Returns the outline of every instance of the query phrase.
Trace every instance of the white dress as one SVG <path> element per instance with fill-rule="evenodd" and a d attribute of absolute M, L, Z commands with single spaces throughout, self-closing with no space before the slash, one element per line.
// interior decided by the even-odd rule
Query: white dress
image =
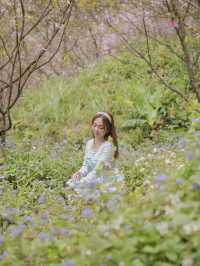
<path fill-rule="evenodd" d="M 108 192 L 110 188 L 111 192 L 115 190 L 112 185 L 113 181 L 119 182 L 123 182 L 124 178 L 119 172 L 115 164 L 115 160 L 113 159 L 114 153 L 115 148 L 111 142 L 107 141 L 103 142 L 100 146 L 96 152 L 92 147 L 95 139 L 90 139 L 86 144 L 84 159 L 83 164 L 80 170 L 82 175 L 81 179 L 77 181 L 70 179 L 67 183 L 70 187 L 74 188 L 77 193 L 87 195 L 95 193 L 100 192 L 99 189 L 95 190 L 99 184 L 104 184 L 104 192 L 106 185 Z"/>

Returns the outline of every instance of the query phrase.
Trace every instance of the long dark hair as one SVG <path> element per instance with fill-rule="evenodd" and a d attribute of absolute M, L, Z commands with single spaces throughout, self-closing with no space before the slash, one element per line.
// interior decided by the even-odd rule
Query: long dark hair
<path fill-rule="evenodd" d="M 98 112 L 92 119 L 92 125 L 97 118 L 101 118 L 103 122 L 103 124 L 106 129 L 106 133 L 104 137 L 105 141 L 106 140 L 111 136 L 113 143 L 115 147 L 114 157 L 115 159 L 118 158 L 119 154 L 119 151 L 117 137 L 116 130 L 114 122 L 113 115 L 109 112 Z M 110 116 L 110 120 L 109 118 Z"/>

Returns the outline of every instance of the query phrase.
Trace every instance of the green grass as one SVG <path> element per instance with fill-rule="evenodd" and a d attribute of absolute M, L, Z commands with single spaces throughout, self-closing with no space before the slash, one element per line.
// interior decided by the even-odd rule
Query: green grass
<path fill-rule="evenodd" d="M 65 138 L 71 141 L 75 139 L 80 141 L 89 134 L 89 127 L 92 116 L 100 110 L 113 112 L 120 137 L 121 140 L 127 131 L 133 136 L 131 141 L 132 145 L 142 142 L 144 137 L 148 137 L 152 129 L 165 127 L 176 128 L 187 128 L 189 125 L 189 105 L 187 105 L 174 94 L 163 87 L 149 71 L 147 67 L 140 59 L 124 52 L 118 59 L 108 58 L 101 62 L 94 68 L 86 70 L 76 78 L 70 80 L 54 79 L 48 80 L 42 84 L 40 88 L 25 92 L 21 100 L 14 113 L 14 127 L 13 134 L 20 139 L 44 139 L 61 140 Z M 170 62 L 175 59 L 165 57 L 158 63 L 161 69 L 169 72 L 170 78 L 178 83 L 180 88 L 184 91 L 186 83 L 182 77 L 185 71 L 177 77 L 172 75 L 171 66 Z M 161 48 L 156 51 L 161 55 L 163 53 Z M 127 130 L 126 123 L 133 124 Z M 137 126 L 135 126 L 135 119 L 137 119 Z"/>
<path fill-rule="evenodd" d="M 70 265 L 83 266 L 171 266 L 200 265 L 199 240 L 200 223 L 199 218 L 200 199 L 199 164 L 199 137 L 192 134 L 199 129 L 198 122 L 192 122 L 190 133 L 186 133 L 191 117 L 195 117 L 193 110 L 197 106 L 194 99 L 187 105 L 171 93 L 165 90 L 158 81 L 154 79 L 142 61 L 124 52 L 119 60 L 107 58 L 92 69 L 88 69 L 72 80 L 53 79 L 45 81 L 40 88 L 27 90 L 15 110 L 13 117 L 13 128 L 8 137 L 9 143 L 17 146 L 7 147 L 1 160 L 0 199 L 0 265 L 32 266 L 47 265 L 53 266 Z M 70 192 L 63 185 L 81 165 L 85 140 L 90 137 L 90 121 L 95 112 L 107 110 L 113 112 L 116 122 L 120 146 L 120 159 L 117 163 L 125 177 L 126 193 L 122 194 L 119 186 L 117 192 L 102 195 L 99 202 L 95 203 L 76 198 L 74 192 L 71 199 L 68 198 Z M 157 50 L 158 64 L 161 68 L 166 66 L 163 71 L 184 91 L 186 82 L 185 72 L 176 61 L 160 48 Z M 87 218 L 83 214 L 87 207 L 90 214 Z M 176 77 L 176 67 L 181 71 Z"/>

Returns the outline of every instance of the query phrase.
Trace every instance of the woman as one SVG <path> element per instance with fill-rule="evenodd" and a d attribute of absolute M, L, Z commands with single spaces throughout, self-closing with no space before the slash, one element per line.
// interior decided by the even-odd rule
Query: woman
<path fill-rule="evenodd" d="M 118 170 L 115 166 L 115 159 L 119 156 L 118 148 L 118 144 L 115 126 L 113 117 L 111 113 L 107 112 L 98 112 L 92 119 L 91 127 L 92 131 L 93 138 L 89 140 L 86 144 L 84 159 L 83 165 L 80 170 L 73 174 L 71 179 L 66 183 L 71 187 L 75 189 L 79 193 L 87 188 L 94 188 L 97 184 L 101 184 L 105 183 L 108 187 L 112 181 L 123 181 L 124 178 L 118 174 Z M 112 139 L 112 144 L 108 139 L 110 136 Z"/>

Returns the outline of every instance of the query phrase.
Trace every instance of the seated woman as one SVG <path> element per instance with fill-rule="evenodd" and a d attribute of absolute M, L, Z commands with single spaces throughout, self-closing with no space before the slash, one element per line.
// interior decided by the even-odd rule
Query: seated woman
<path fill-rule="evenodd" d="M 89 191 L 85 189 L 93 189 L 94 193 L 94 187 L 98 184 L 103 184 L 105 183 L 107 187 L 111 186 L 112 181 L 123 181 L 124 177 L 118 174 L 118 170 L 115 165 L 115 159 L 119 156 L 117 138 L 116 131 L 112 114 L 107 112 L 98 112 L 92 119 L 91 127 L 93 136 L 86 144 L 84 159 L 83 164 L 80 170 L 73 174 L 71 179 L 66 184 L 75 189 L 75 191 L 81 194 L 89 192 Z M 109 135 L 112 139 L 112 143 L 108 141 Z"/>

